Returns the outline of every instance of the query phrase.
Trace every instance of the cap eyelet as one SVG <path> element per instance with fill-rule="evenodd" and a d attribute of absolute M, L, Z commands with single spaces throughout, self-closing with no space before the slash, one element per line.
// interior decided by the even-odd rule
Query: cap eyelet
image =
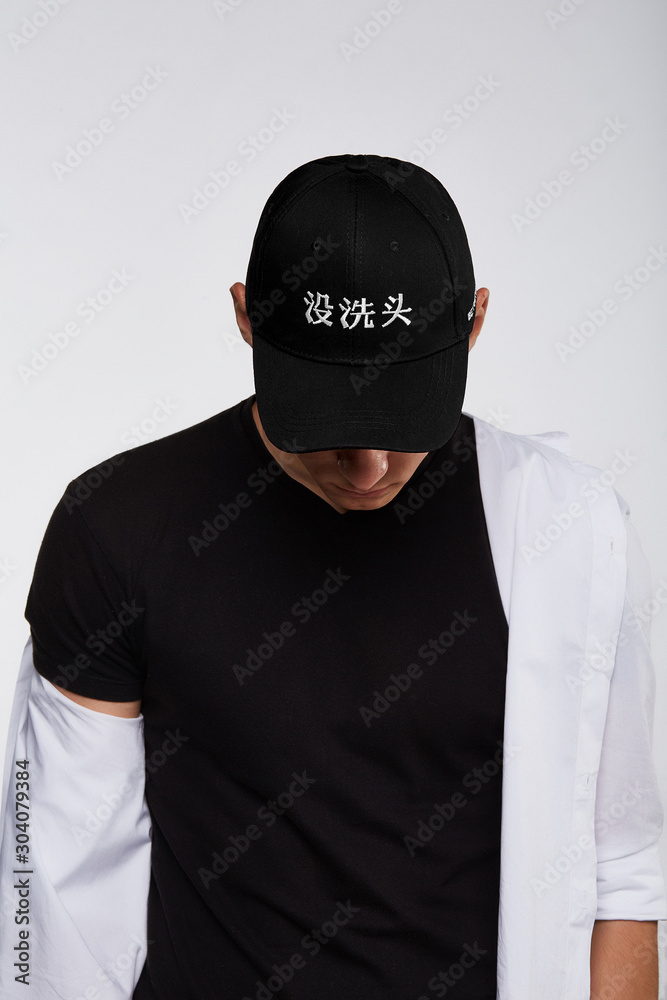
<path fill-rule="evenodd" d="M 394 240 L 394 241 L 391 242 L 389 246 L 391 251 L 395 252 L 399 250 L 399 246 L 398 242 Z"/>

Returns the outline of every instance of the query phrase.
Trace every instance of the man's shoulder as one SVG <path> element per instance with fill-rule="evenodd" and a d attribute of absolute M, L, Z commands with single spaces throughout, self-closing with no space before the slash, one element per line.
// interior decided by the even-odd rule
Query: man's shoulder
<path fill-rule="evenodd" d="M 512 432 L 494 422 L 486 420 L 474 414 L 465 412 L 467 416 L 474 421 L 477 442 L 483 444 L 492 440 L 494 445 L 516 453 L 528 455 L 536 453 L 543 454 L 547 458 L 554 457 L 553 453 L 564 456 L 571 460 L 571 442 L 569 432 L 559 430 L 531 433 L 521 433 Z"/>
<path fill-rule="evenodd" d="M 76 508 L 87 518 L 115 515 L 139 514 L 143 510 L 152 511 L 154 516 L 162 508 L 195 493 L 231 465 L 239 449 L 239 437 L 236 419 L 242 400 L 227 408 L 200 421 L 156 440 L 144 443 L 115 454 L 83 471 L 69 482 L 61 501 L 70 514 Z"/>
<path fill-rule="evenodd" d="M 517 434 L 473 414 L 468 414 L 474 421 L 478 458 L 492 466 L 497 474 L 520 474 L 527 477 L 531 474 L 540 476 L 557 494 L 562 490 L 576 492 L 590 509 L 604 494 L 609 499 L 614 498 L 624 515 L 629 515 L 628 503 L 613 487 L 606 470 L 571 455 L 571 434 L 562 430 Z"/>

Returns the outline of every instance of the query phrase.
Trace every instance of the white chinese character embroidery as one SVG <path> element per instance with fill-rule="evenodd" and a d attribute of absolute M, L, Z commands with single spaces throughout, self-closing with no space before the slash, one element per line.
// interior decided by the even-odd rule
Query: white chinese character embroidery
<path fill-rule="evenodd" d="M 317 291 L 317 299 L 315 299 L 312 292 L 308 291 L 304 301 L 308 307 L 305 314 L 308 322 L 312 324 L 318 324 L 322 323 L 332 327 L 332 323 L 329 318 L 333 312 L 333 308 L 330 304 L 328 294 L 323 294 Z M 317 318 L 313 319 L 313 312 Z"/>
<path fill-rule="evenodd" d="M 398 317 L 409 326 L 412 320 L 406 318 L 402 313 L 412 311 L 412 307 L 407 307 L 403 308 L 403 293 L 399 293 L 397 298 L 393 296 L 389 296 L 384 308 L 383 313 L 385 315 L 391 313 L 390 319 L 381 325 L 385 327 L 391 323 Z M 395 305 L 390 305 L 391 302 Z"/>
<path fill-rule="evenodd" d="M 355 300 L 352 304 L 348 298 L 343 299 L 343 304 L 339 303 L 340 308 L 344 311 L 341 317 L 341 323 L 344 328 L 352 328 L 357 325 L 361 317 L 364 316 L 364 327 L 374 327 L 374 324 L 370 317 L 375 314 L 375 310 L 370 308 L 374 304 L 371 302 L 367 302 L 364 296 L 361 300 Z M 351 312 L 354 317 L 354 322 L 348 324 L 347 319 Z"/>

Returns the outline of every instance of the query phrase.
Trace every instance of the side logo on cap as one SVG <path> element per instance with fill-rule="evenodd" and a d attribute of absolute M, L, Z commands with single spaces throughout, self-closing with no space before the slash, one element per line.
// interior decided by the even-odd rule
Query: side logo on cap
<path fill-rule="evenodd" d="M 346 329 L 354 328 L 363 317 L 364 327 L 369 328 L 376 326 L 372 318 L 376 313 L 373 302 L 368 302 L 365 296 L 352 302 L 347 297 L 337 304 L 341 310 L 340 325 Z M 334 313 L 334 309 L 330 302 L 329 295 L 318 291 L 315 294 L 309 290 L 304 298 L 306 305 L 305 317 L 308 323 L 315 325 L 322 324 L 329 326 L 333 325 L 332 317 Z M 383 315 L 389 315 L 389 319 L 380 325 L 385 328 L 397 319 L 402 320 L 406 325 L 410 325 L 412 321 L 403 314 L 413 311 L 411 306 L 403 306 L 403 293 L 398 293 L 397 296 L 388 296 L 383 308 Z"/>

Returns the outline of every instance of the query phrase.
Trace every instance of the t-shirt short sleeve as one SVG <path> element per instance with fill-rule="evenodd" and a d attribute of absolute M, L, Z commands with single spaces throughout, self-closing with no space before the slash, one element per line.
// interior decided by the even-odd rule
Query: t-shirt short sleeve
<path fill-rule="evenodd" d="M 70 494 L 67 490 L 51 515 L 39 552 L 26 604 L 25 616 L 29 623 L 33 645 L 33 661 L 38 672 L 55 684 L 77 694 L 106 701 L 130 701 L 142 698 L 144 674 L 141 664 L 141 640 L 144 613 L 112 559 L 93 534 L 78 505 L 67 502 Z"/>

